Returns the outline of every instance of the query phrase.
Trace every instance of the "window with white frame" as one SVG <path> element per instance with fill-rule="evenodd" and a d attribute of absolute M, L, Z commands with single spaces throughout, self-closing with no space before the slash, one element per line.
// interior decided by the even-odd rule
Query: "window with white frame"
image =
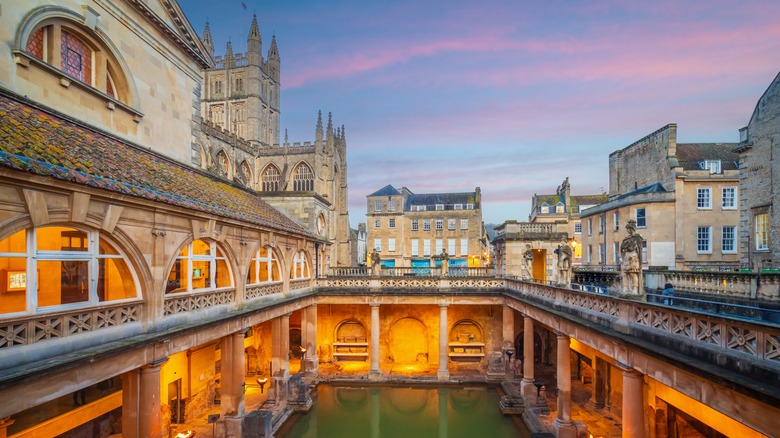
<path fill-rule="evenodd" d="M 620 245 L 618 242 L 614 242 L 613 245 L 613 263 L 616 265 L 620 265 L 621 260 L 620 259 Z"/>
<path fill-rule="evenodd" d="M 444 205 L 442 204 L 435 204 L 435 210 L 438 211 L 443 211 L 444 209 Z"/>
<path fill-rule="evenodd" d="M 473 210 L 475 206 L 474 205 L 473 203 L 467 203 L 466 205 L 466 209 L 469 210 Z"/>
<path fill-rule="evenodd" d="M 648 265 L 649 258 L 648 257 L 648 244 L 646 240 L 642 240 L 642 264 L 644 265 Z"/>
<path fill-rule="evenodd" d="M 454 204 L 454 210 L 463 210 L 463 204 Z"/>
<path fill-rule="evenodd" d="M 604 233 L 605 229 L 605 223 L 606 219 L 605 216 L 599 216 L 599 232 L 600 234 Z"/>
<path fill-rule="evenodd" d="M 468 224 L 469 220 L 467 219 L 461 219 L 461 225 L 460 223 L 461 230 L 467 230 L 468 228 Z"/>
<path fill-rule="evenodd" d="M 722 253 L 736 253 L 736 226 L 730 225 L 732 226 L 722 226 L 722 242 L 721 249 Z"/>
<path fill-rule="evenodd" d="M 430 256 L 431 254 L 431 243 L 430 239 L 425 239 L 423 242 L 423 255 L 426 256 Z"/>
<path fill-rule="evenodd" d="M 388 228 L 391 229 L 395 229 L 396 227 L 396 219 L 394 218 L 388 218 Z"/>
<path fill-rule="evenodd" d="M 556 206 L 556 213 L 559 214 L 564 213 L 564 206 L 563 204 L 559 204 L 557 205 Z"/>
<path fill-rule="evenodd" d="M 395 200 L 391 200 L 389 201 L 388 202 L 388 211 L 393 212 L 396 210 L 396 202 Z"/>
<path fill-rule="evenodd" d="M 419 256 L 419 240 L 417 239 L 412 239 L 411 242 L 411 255 L 414 256 Z"/>
<path fill-rule="evenodd" d="M 545 204 L 545 205 L 540 206 L 540 212 L 541 214 L 545 214 L 549 213 L 549 206 Z"/>
<path fill-rule="evenodd" d="M 592 245 L 590 244 L 588 244 L 587 249 L 587 261 L 588 263 L 592 263 Z"/>
<path fill-rule="evenodd" d="M 710 173 L 721 173 L 721 160 L 706 160 L 699 163 L 700 168 L 704 170 L 709 170 Z"/>
<path fill-rule="evenodd" d="M 581 221 L 578 221 L 574 222 L 574 233 L 577 234 L 581 234 L 582 232 L 582 225 Z"/>
<path fill-rule="evenodd" d="M 636 226 L 639 228 L 644 228 L 647 226 L 646 209 L 644 208 L 637 208 L 635 212 L 636 214 L 635 221 L 636 219 Z"/>
<path fill-rule="evenodd" d="M 599 263 L 606 263 L 606 244 L 602 243 L 600 244 L 599 245 Z"/>
<path fill-rule="evenodd" d="M 411 230 L 414 231 L 418 231 L 419 229 L 419 221 L 415 219 L 416 220 L 412 220 L 411 225 Z"/>
<path fill-rule="evenodd" d="M 435 242 L 435 254 L 441 254 L 443 250 L 443 239 L 436 239 Z"/>
<path fill-rule="evenodd" d="M 378 218 L 374 220 L 375 225 L 374 225 L 376 229 L 380 229 L 381 227 L 381 219 Z"/>
<path fill-rule="evenodd" d="M 449 239 L 448 240 L 448 254 L 454 256 L 456 253 L 456 239 L 451 239 L 453 238 Z"/>
<path fill-rule="evenodd" d="M 592 235 L 593 228 L 592 219 L 588 219 L 588 235 Z"/>
<path fill-rule="evenodd" d="M 722 187 L 722 209 L 726 210 L 727 209 L 736 209 L 737 205 L 736 198 L 736 187 Z"/>
<path fill-rule="evenodd" d="M 177 281 L 179 286 L 175 288 L 166 288 L 166 293 L 174 293 L 228 287 L 233 285 L 232 276 L 225 255 L 215 242 L 211 242 L 200 240 L 196 240 L 183 248 L 176 259 L 168 277 L 168 287 L 175 285 Z"/>
<path fill-rule="evenodd" d="M 423 227 L 424 231 L 430 231 L 431 229 L 431 220 L 429 219 L 425 219 L 424 222 Z"/>
<path fill-rule="evenodd" d="M 0 265 L 2 269 L 2 280 L 0 284 L 0 315 L 34 313 L 100 305 L 106 302 L 127 300 L 140 298 L 140 292 L 135 274 L 125 256 L 118 248 L 97 232 L 61 226 L 48 226 L 18 231 L 0 241 Z"/>
<path fill-rule="evenodd" d="M 755 215 L 755 238 L 756 250 L 760 251 L 769 249 L 769 213 L 761 213 Z"/>
<path fill-rule="evenodd" d="M 293 258 L 293 263 L 291 267 L 291 271 L 290 276 L 291 280 L 300 279 L 310 278 L 310 273 L 306 258 L 305 251 L 298 251 Z"/>
<path fill-rule="evenodd" d="M 281 281 L 279 262 L 272 248 L 268 247 L 261 247 L 254 254 L 250 262 L 250 266 L 247 273 L 247 284 L 254 284 Z"/>
<path fill-rule="evenodd" d="M 375 201 L 374 207 L 374 211 L 381 211 L 382 207 L 382 205 L 381 201 Z"/>
<path fill-rule="evenodd" d="M 435 224 L 437 232 L 443 230 L 443 219 L 436 219 Z"/>
<path fill-rule="evenodd" d="M 615 231 L 619 230 L 619 214 L 616 210 L 616 212 L 613 212 L 613 230 Z"/>
<path fill-rule="evenodd" d="M 712 253 L 712 243 L 711 226 L 697 226 L 697 253 Z"/>
<path fill-rule="evenodd" d="M 461 239 L 460 251 L 460 255 L 463 256 L 468 256 L 468 239 L 464 238 L 465 239 Z"/>
<path fill-rule="evenodd" d="M 393 252 L 396 250 L 396 239 L 394 238 L 388 238 L 388 251 Z"/>
<path fill-rule="evenodd" d="M 711 188 L 697 188 L 697 209 L 712 209 L 711 194 Z"/>
<path fill-rule="evenodd" d="M 381 238 L 375 238 L 374 241 L 374 249 L 379 252 L 380 250 L 381 252 Z"/>
<path fill-rule="evenodd" d="M 456 228 L 456 219 L 448 219 L 448 230 L 455 230 Z"/>

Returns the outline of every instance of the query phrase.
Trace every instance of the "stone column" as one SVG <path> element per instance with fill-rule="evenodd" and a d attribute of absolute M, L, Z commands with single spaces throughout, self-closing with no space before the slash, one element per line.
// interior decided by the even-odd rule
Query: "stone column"
<path fill-rule="evenodd" d="M 122 431 L 124 436 L 133 437 L 140 436 L 138 431 L 139 423 L 140 369 L 136 369 L 122 374 Z"/>
<path fill-rule="evenodd" d="M 237 423 L 240 429 L 241 419 L 244 415 L 245 397 L 244 399 L 245 373 L 244 337 L 247 329 L 243 329 L 222 338 L 221 359 L 222 370 L 221 399 L 220 405 L 222 418 L 226 420 L 226 426 L 230 431 L 236 426 L 230 423 Z"/>
<path fill-rule="evenodd" d="M 139 436 L 153 438 L 161 438 L 163 435 L 162 426 L 162 422 L 160 378 L 160 372 L 163 364 L 168 361 L 167 357 L 140 367 L 139 404 L 138 417 L 139 423 L 138 428 Z"/>
<path fill-rule="evenodd" d="M 269 399 L 274 399 L 278 404 L 286 400 L 287 382 L 289 378 L 289 318 L 290 314 L 286 314 L 272 320 L 272 366 L 273 392 L 269 391 Z"/>
<path fill-rule="evenodd" d="M 439 307 L 440 307 L 439 330 L 439 366 L 437 376 L 438 380 L 449 380 L 448 361 L 448 353 L 449 349 L 448 342 L 448 313 L 447 315 L 448 304 L 444 302 L 440 302 Z"/>
<path fill-rule="evenodd" d="M 630 368 L 626 368 L 621 367 L 623 378 L 622 426 L 622 436 L 628 438 L 641 437 L 645 437 L 644 418 L 643 375 L 639 372 Z"/>
<path fill-rule="evenodd" d="M 534 327 L 533 320 L 530 316 L 523 315 L 524 328 L 523 337 L 524 346 L 523 349 L 523 377 L 521 385 L 521 389 L 522 395 L 527 406 L 536 402 L 537 389 L 534 385 L 534 340 L 533 331 Z"/>
<path fill-rule="evenodd" d="M 512 360 L 518 360 L 514 346 L 514 309 L 504 304 L 503 309 L 503 321 L 502 319 L 503 329 L 502 354 L 507 357 L 507 379 L 514 379 L 514 368 Z M 506 356 L 507 351 L 511 351 L 512 356 Z"/>
<path fill-rule="evenodd" d="M 381 377 L 380 366 L 380 334 L 379 303 L 370 303 L 371 313 L 371 323 L 370 364 L 369 379 L 378 379 Z"/>
<path fill-rule="evenodd" d="M 557 417 L 553 423 L 553 428 L 558 438 L 577 438 L 577 433 L 576 428 L 571 418 L 571 373 L 570 338 L 566 335 L 562 333 L 556 333 L 557 339 L 557 383 L 558 387 L 557 408 Z"/>
<path fill-rule="evenodd" d="M 305 324 L 303 332 L 304 338 L 303 344 L 307 350 L 305 354 L 304 363 L 306 372 L 317 372 L 318 366 L 317 337 L 317 304 L 313 304 L 305 308 L 303 314 Z"/>

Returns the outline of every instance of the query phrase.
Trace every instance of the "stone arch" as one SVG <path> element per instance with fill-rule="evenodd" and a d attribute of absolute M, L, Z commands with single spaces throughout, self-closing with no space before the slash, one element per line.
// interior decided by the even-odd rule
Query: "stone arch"
<path fill-rule="evenodd" d="M 405 317 L 399 319 L 392 324 L 389 331 L 389 354 L 392 361 L 396 363 L 415 363 L 420 362 L 427 363 L 429 357 L 428 330 L 426 325 L 418 319 L 413 317 Z"/>
<path fill-rule="evenodd" d="M 191 235 L 182 242 L 171 256 L 169 260 L 166 264 L 166 277 L 162 293 L 163 301 L 165 296 L 173 286 L 170 282 L 170 278 L 177 260 L 183 249 L 192 243 L 199 240 L 210 244 L 214 243 L 224 256 L 232 285 L 230 287 L 235 288 L 237 294 L 238 289 L 237 285 L 239 281 L 237 277 L 241 271 L 238 268 L 236 255 L 230 246 L 216 240 L 207 237 L 195 238 Z M 219 284 L 214 289 L 220 289 Z M 233 299 L 237 299 L 236 295 Z M 180 287 L 184 287 L 182 284 Z"/>
<path fill-rule="evenodd" d="M 229 179 L 231 176 L 231 165 L 230 160 L 227 154 L 224 149 L 218 151 L 215 155 L 215 164 L 217 168 L 219 175 Z"/>
<path fill-rule="evenodd" d="M 253 178 L 253 174 L 250 163 L 245 158 L 238 167 L 238 175 L 240 180 L 246 187 L 253 188 L 254 184 Z"/>
<path fill-rule="evenodd" d="M 449 339 L 450 342 L 468 343 L 484 343 L 483 330 L 480 324 L 475 321 L 468 319 L 462 319 L 455 323 L 450 330 Z"/>
<path fill-rule="evenodd" d="M 342 321 L 338 323 L 334 331 L 334 339 L 338 342 L 367 342 L 368 332 L 364 324 L 356 319 L 351 318 Z"/>

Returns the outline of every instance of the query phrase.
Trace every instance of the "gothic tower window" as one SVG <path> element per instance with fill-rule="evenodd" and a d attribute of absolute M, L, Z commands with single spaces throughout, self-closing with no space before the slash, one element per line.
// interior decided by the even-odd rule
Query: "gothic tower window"
<path fill-rule="evenodd" d="M 243 183 L 247 186 L 252 186 L 252 176 L 251 167 L 245 159 L 239 168 L 239 172 Z"/>
<path fill-rule="evenodd" d="M 312 171 L 310 167 L 304 163 L 300 163 L 296 168 L 294 173 L 293 186 L 293 191 L 314 191 L 314 176 Z"/>
<path fill-rule="evenodd" d="M 268 192 L 275 191 L 279 191 L 280 187 L 281 175 L 278 168 L 274 165 L 270 164 L 263 173 L 262 178 L 262 191 L 266 191 Z"/>

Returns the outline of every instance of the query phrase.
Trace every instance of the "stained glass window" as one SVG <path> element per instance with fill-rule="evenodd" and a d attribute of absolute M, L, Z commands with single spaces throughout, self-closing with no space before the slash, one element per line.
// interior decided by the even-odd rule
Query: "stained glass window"
<path fill-rule="evenodd" d="M 62 70 L 69 75 L 74 77 L 86 83 L 91 85 L 91 50 L 78 38 L 63 30 L 62 35 L 61 47 L 62 55 Z"/>
<path fill-rule="evenodd" d="M 26 51 L 37 58 L 43 60 L 43 55 L 44 40 L 43 27 L 32 34 L 29 39 L 27 44 Z"/>

